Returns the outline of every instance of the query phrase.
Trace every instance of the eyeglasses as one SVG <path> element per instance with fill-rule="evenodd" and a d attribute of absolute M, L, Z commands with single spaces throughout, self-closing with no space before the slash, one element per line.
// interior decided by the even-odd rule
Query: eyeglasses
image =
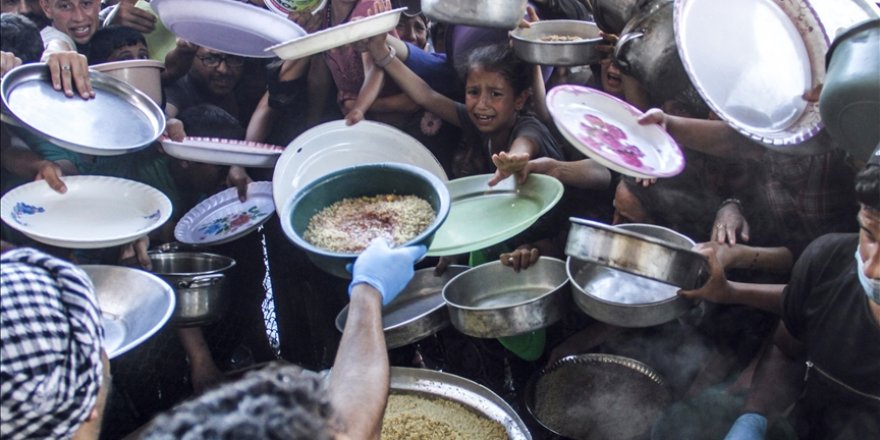
<path fill-rule="evenodd" d="M 241 57 L 225 55 L 218 55 L 208 54 L 210 55 L 197 56 L 206 67 L 214 68 L 219 66 L 221 62 L 225 62 L 228 68 L 237 68 L 243 65 L 245 60 Z"/>

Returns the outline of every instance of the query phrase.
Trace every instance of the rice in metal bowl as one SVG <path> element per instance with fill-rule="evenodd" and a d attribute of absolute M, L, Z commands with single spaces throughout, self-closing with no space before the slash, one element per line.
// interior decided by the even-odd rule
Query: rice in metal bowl
<path fill-rule="evenodd" d="M 434 397 L 427 397 L 416 394 L 392 392 L 389 396 L 382 427 L 381 440 L 505 440 L 509 438 L 504 427 L 497 422 L 481 415 L 461 404 L 450 400 Z"/>
<path fill-rule="evenodd" d="M 435 219 L 434 209 L 426 200 L 414 195 L 384 194 L 342 199 L 321 210 L 310 219 L 303 238 L 311 244 L 329 250 L 337 252 L 357 253 L 363 251 L 374 238 L 381 237 L 394 246 L 400 245 L 413 238 L 427 229 Z"/>

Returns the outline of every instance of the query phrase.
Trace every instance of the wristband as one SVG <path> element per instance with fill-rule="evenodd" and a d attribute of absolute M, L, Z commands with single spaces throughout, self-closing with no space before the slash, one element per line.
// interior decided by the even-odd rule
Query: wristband
<path fill-rule="evenodd" d="M 394 47 L 389 45 L 387 47 L 389 51 L 388 55 L 378 60 L 374 60 L 374 64 L 382 69 L 392 62 L 396 55 L 396 51 Z"/>

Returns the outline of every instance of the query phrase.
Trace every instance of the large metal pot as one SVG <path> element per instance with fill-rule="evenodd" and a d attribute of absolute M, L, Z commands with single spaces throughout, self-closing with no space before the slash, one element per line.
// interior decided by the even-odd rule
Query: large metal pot
<path fill-rule="evenodd" d="M 671 0 L 654 0 L 643 4 L 622 30 L 614 51 L 614 57 L 622 72 L 632 76 L 646 89 L 654 105 L 661 105 L 667 101 L 672 100 L 682 104 L 695 118 L 708 114 L 709 108 L 693 86 L 681 60 L 676 45 L 673 16 L 674 4 Z"/>
<path fill-rule="evenodd" d="M 565 270 L 565 263 L 561 260 L 548 257 L 540 257 L 536 264 L 518 273 L 496 261 L 475 267 L 455 277 L 444 286 L 443 293 L 453 326 L 463 333 L 474 337 L 494 338 L 518 335 L 546 327 L 560 320 L 568 310 L 571 298 L 566 287 L 568 280 Z"/>
<path fill-rule="evenodd" d="M 595 23 L 575 20 L 546 20 L 534 23 L 528 28 L 519 28 L 511 33 L 512 46 L 518 57 L 528 62 L 535 64 L 559 66 L 575 66 L 592 64 L 599 62 L 603 55 L 598 49 L 603 40 L 599 35 L 599 30 Z M 575 41 L 547 41 L 543 39 L 550 36 L 563 36 L 580 37 Z"/>
<path fill-rule="evenodd" d="M 599 28 L 604 32 L 612 34 L 620 34 L 626 24 L 638 9 L 638 5 L 642 0 L 588 0 L 591 6 L 594 19 Z"/>
<path fill-rule="evenodd" d="M 696 288 L 703 284 L 709 273 L 707 257 L 688 248 L 646 235 L 579 218 L 570 218 L 571 226 L 565 250 L 566 254 L 581 260 L 588 261 L 686 289 Z"/>
<path fill-rule="evenodd" d="M 524 16 L 528 0 L 422 0 L 422 12 L 432 19 L 442 22 L 492 28 L 515 29 Z"/>
<path fill-rule="evenodd" d="M 174 289 L 176 297 L 176 306 L 171 322 L 179 326 L 198 326 L 212 323 L 220 319 L 228 308 L 229 300 L 228 284 L 224 272 L 232 268 L 236 263 L 234 259 L 222 255 L 203 252 L 149 252 L 153 268 L 152 272 L 164 280 Z"/>

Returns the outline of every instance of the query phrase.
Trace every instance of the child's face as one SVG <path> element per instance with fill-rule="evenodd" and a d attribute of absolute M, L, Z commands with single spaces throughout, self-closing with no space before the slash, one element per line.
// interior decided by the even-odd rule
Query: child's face
<path fill-rule="evenodd" d="M 523 106 L 527 97 L 527 92 L 523 92 L 517 95 L 507 79 L 499 73 L 485 70 L 478 64 L 469 70 L 465 90 L 465 105 L 470 118 L 480 131 L 487 134 L 493 134 L 505 129 L 511 129 L 515 122 L 517 113 Z"/>
<path fill-rule="evenodd" d="M 411 43 L 422 49 L 425 49 L 427 42 L 427 26 L 420 16 L 409 17 L 404 15 L 399 21 L 396 29 L 401 40 Z"/>
<path fill-rule="evenodd" d="M 99 27 L 98 13 L 100 9 L 100 0 L 41 0 L 41 5 L 46 16 L 51 20 L 54 27 L 70 36 L 78 44 L 87 44 Z"/>
<path fill-rule="evenodd" d="M 143 43 L 139 42 L 133 45 L 124 46 L 114 50 L 108 58 L 108 62 L 131 60 L 142 60 L 149 59 L 149 54 L 146 47 Z"/>

